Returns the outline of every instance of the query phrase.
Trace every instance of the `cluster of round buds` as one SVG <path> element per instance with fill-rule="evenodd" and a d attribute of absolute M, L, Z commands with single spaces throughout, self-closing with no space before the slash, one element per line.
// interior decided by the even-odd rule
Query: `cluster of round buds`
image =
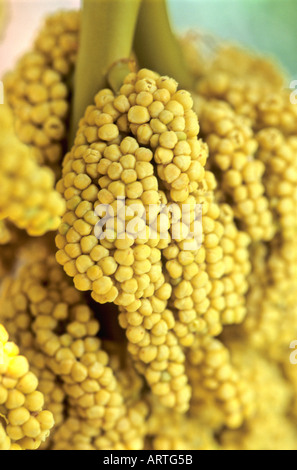
<path fill-rule="evenodd" d="M 198 183 L 202 181 L 204 176 L 203 167 L 206 161 L 207 153 L 205 146 L 202 142 L 197 140 L 199 129 L 198 119 L 193 110 L 193 101 L 189 92 L 182 90 L 178 90 L 178 85 L 176 81 L 167 77 L 162 77 L 151 71 L 143 68 L 137 74 L 133 73 L 127 76 L 117 98 L 120 103 L 120 108 L 118 102 L 114 103 L 115 108 L 119 108 L 124 115 L 118 121 L 118 125 L 121 132 L 131 132 L 136 137 L 139 144 L 149 146 L 154 152 L 154 161 L 156 165 L 158 176 L 168 192 L 169 201 L 184 203 L 192 192 L 198 187 Z"/>
<path fill-rule="evenodd" d="M 229 104 L 237 115 L 246 116 L 251 124 L 255 125 L 258 118 L 258 104 L 263 98 L 263 93 L 267 94 L 267 82 L 266 80 L 265 85 L 257 80 L 251 79 L 247 79 L 246 77 L 238 76 L 235 77 L 224 70 L 215 70 L 203 77 L 197 83 L 196 88 L 196 92 L 207 100 L 212 99 L 223 101 Z"/>
<path fill-rule="evenodd" d="M 170 360 L 170 350 L 175 350 L 177 342 L 173 334 L 169 335 L 174 325 L 174 320 L 170 311 L 166 311 L 167 302 L 172 290 L 162 274 L 161 252 L 157 244 L 168 245 L 168 224 L 154 236 L 147 221 L 150 205 L 154 208 L 152 222 L 158 231 L 158 219 L 161 206 L 159 202 L 165 199 L 158 190 L 158 183 L 151 162 L 153 155 L 150 150 L 139 146 L 135 138 L 127 137 L 119 144 L 105 145 L 101 146 L 104 151 L 102 157 L 98 148 L 100 144 L 95 144 L 84 153 L 86 159 L 97 158 L 97 164 L 85 165 L 84 161 L 66 159 L 64 166 L 65 176 L 63 180 L 64 196 L 69 194 L 68 181 L 81 188 L 70 200 L 67 206 L 76 208 L 75 213 L 69 210 L 63 218 L 64 223 L 57 238 L 57 244 L 60 250 L 57 254 L 57 259 L 63 266 L 67 274 L 74 275 L 75 286 L 80 290 L 92 289 L 92 298 L 101 303 L 114 301 L 121 308 L 120 323 L 126 330 L 129 343 L 129 349 L 136 361 L 151 365 L 143 372 L 156 394 L 164 395 L 168 388 L 168 378 L 155 378 L 166 374 L 161 371 L 150 370 L 155 367 L 167 368 L 167 360 Z M 84 237 L 79 227 L 87 226 L 86 221 L 91 222 L 95 233 L 99 218 L 92 211 L 93 206 L 98 213 L 99 202 L 114 207 L 117 217 L 113 216 L 109 219 L 119 232 L 119 238 L 115 233 L 115 228 L 109 227 L 107 220 L 106 239 L 98 240 L 90 228 Z M 102 185 L 96 190 L 98 206 L 94 206 L 91 201 L 83 200 L 85 196 L 80 183 L 86 177 L 90 187 L 92 180 L 88 175 L 69 172 L 69 169 L 76 169 L 89 174 L 88 167 L 93 168 L 92 177 Z M 172 369 L 177 360 L 177 369 L 180 373 L 179 363 L 185 359 L 180 350 L 178 359 L 173 359 Z M 131 221 L 135 210 L 138 215 L 129 232 Z M 183 383 L 184 377 L 178 373 L 179 383 Z M 73 227 L 65 224 L 72 219 Z M 139 226 L 136 233 L 134 226 Z M 133 209 L 133 203 L 138 209 Z M 163 382 L 162 388 L 158 382 Z M 77 243 L 66 243 L 73 241 Z"/>
<path fill-rule="evenodd" d="M 257 157 L 265 166 L 264 182 L 266 193 L 269 199 L 271 210 L 274 212 L 276 221 L 280 229 L 280 233 L 284 240 L 292 240 L 296 237 L 297 225 L 297 165 L 295 156 L 297 149 L 297 140 L 296 136 L 286 137 L 276 128 L 265 128 L 259 132 L 256 136 L 259 146 Z"/>
<path fill-rule="evenodd" d="M 40 447 L 41 450 L 48 449 L 52 438 L 57 429 L 63 421 L 66 415 L 66 395 L 61 380 L 47 367 L 47 358 L 36 346 L 35 335 L 31 328 L 33 319 L 29 312 L 24 311 L 24 301 L 26 301 L 23 295 L 20 291 L 20 285 L 14 284 L 13 286 L 11 279 L 6 277 L 2 285 L 2 298 L 3 306 L 0 310 L 0 318 L 4 323 L 11 339 L 17 344 L 21 352 L 26 358 L 30 365 L 30 371 L 38 378 L 38 389 L 43 395 L 45 408 L 53 414 L 55 426 L 51 433 L 51 435 Z M 39 246 L 41 253 L 45 246 Z M 48 256 L 48 248 L 43 255 Z M 28 262 L 28 260 L 23 259 L 22 262 Z M 13 294 L 10 292 L 13 288 Z"/>
<path fill-rule="evenodd" d="M 213 431 L 207 426 L 203 424 L 197 419 L 171 412 L 167 409 L 159 405 L 151 399 L 152 412 L 147 424 L 147 439 L 149 447 L 153 450 L 178 450 L 182 449 L 187 450 L 218 450 L 219 446 L 214 437 Z"/>
<path fill-rule="evenodd" d="M 275 63 L 261 55 L 259 56 L 237 46 L 229 44 L 224 44 L 220 43 L 219 46 L 215 52 L 208 74 L 210 77 L 210 72 L 224 72 L 230 76 L 230 82 L 233 83 L 236 78 L 245 79 L 247 82 L 266 86 L 266 92 L 271 87 L 280 87 L 284 85 L 285 76 L 282 70 Z"/>
<path fill-rule="evenodd" d="M 42 448 L 48 448 L 53 436 L 64 420 L 67 413 L 67 395 L 64 389 L 63 384 L 59 377 L 51 371 L 47 364 L 47 357 L 36 348 L 28 349 L 23 347 L 24 353 L 29 362 L 32 371 L 38 378 L 40 391 L 43 395 L 46 408 L 53 414 L 55 425 L 50 437 L 43 445 Z"/>
<path fill-rule="evenodd" d="M 29 362 L 31 372 L 37 377 L 39 385 L 38 386 L 39 391 L 43 394 L 45 407 L 53 414 L 55 424 L 55 428 L 51 435 L 52 436 L 57 428 L 63 420 L 66 412 L 66 403 L 65 399 L 66 395 L 60 379 L 47 367 L 47 357 L 36 347 L 35 334 L 32 330 L 32 316 L 21 308 L 22 303 L 24 308 L 25 299 L 23 295 L 20 291 L 19 285 L 12 285 L 11 279 L 6 278 L 2 285 L 2 298 L 3 306 L 0 310 L 0 318 L 4 323 L 11 339 L 17 344 L 21 352 Z M 50 442 L 50 438 L 42 445 L 42 449 L 47 448 Z M 10 293 L 13 288 L 13 294 Z M 11 300 L 14 295 L 14 301 Z"/>
<path fill-rule="evenodd" d="M 0 443 L 2 436 L 2 445 L 6 447 L 9 445 L 11 449 L 17 450 L 27 449 L 32 450 L 38 448 L 42 442 L 46 440 L 54 424 L 53 413 L 43 409 L 44 405 L 44 397 L 38 389 L 38 378 L 30 371 L 28 360 L 23 356 L 19 354 L 19 349 L 15 343 L 9 341 L 8 334 L 2 325 L 0 325 L 0 415 L 4 422 L 0 430 Z M 3 438 L 4 433 L 7 435 Z"/>
<path fill-rule="evenodd" d="M 123 341 L 123 337 L 121 334 L 121 341 L 117 340 L 104 340 L 102 343 L 104 349 L 108 354 L 110 359 L 109 363 L 119 384 L 119 388 L 124 399 L 127 404 L 136 404 L 141 396 L 145 386 L 145 384 L 143 376 L 139 374 L 133 365 L 133 361 L 127 349 L 127 342 Z"/>
<path fill-rule="evenodd" d="M 14 444 L 12 447 L 11 441 L 7 434 L 6 433 L 4 428 L 2 424 L 0 424 L 0 449 L 1 451 L 10 450 L 19 450 L 19 446 Z"/>
<path fill-rule="evenodd" d="M 223 250 L 224 258 L 223 258 L 225 267 L 224 274 L 222 281 L 224 288 L 225 308 L 221 315 L 223 325 L 239 324 L 243 321 L 247 312 L 245 295 L 249 289 L 248 276 L 251 270 L 251 265 L 249 260 L 250 252 L 249 253 L 250 238 L 246 232 L 239 231 L 236 226 L 232 208 L 227 204 L 220 204 L 220 220 L 224 228 L 224 234 L 222 238 L 221 245 Z"/>
<path fill-rule="evenodd" d="M 275 341 L 275 323 L 277 322 L 279 311 L 275 308 L 273 300 L 279 298 L 278 292 L 273 288 L 268 290 L 270 280 L 267 270 L 267 259 L 269 259 L 270 250 L 268 246 L 262 242 L 251 244 L 250 250 L 251 264 L 252 268 L 248 279 L 249 289 L 246 299 L 246 303 L 248 314 L 243 324 L 240 328 L 245 336 L 248 335 L 250 344 L 258 349 L 262 349 L 267 346 L 267 342 Z"/>
<path fill-rule="evenodd" d="M 201 209 L 201 218 L 200 223 L 206 231 L 207 222 L 214 212 L 208 214 L 205 193 L 213 188 L 207 188 L 207 176 L 204 169 L 208 154 L 207 148 L 203 142 L 197 139 L 199 128 L 197 117 L 192 109 L 193 101 L 188 92 L 178 91 L 176 82 L 165 77 L 155 79 L 157 74 L 140 71 L 135 84 L 135 78 L 132 74 L 127 79 L 121 91 L 125 93 L 129 91 L 128 86 L 135 86 L 136 101 L 147 107 L 150 120 L 146 125 L 130 125 L 131 131 L 145 144 L 149 144 L 154 151 L 154 159 L 157 171 L 158 177 L 164 188 L 167 199 L 173 209 L 170 231 L 172 241 L 168 247 L 163 248 L 163 253 L 167 261 L 165 266 L 173 291 L 171 306 L 176 312 L 177 319 L 175 327 L 175 331 L 180 343 L 184 346 L 188 346 L 194 341 L 194 333 L 205 329 L 210 319 L 202 319 L 209 306 L 207 296 L 210 290 L 207 271 L 203 273 L 203 263 L 211 258 L 211 254 L 200 245 L 204 243 L 204 230 L 199 239 L 194 234 L 198 235 L 196 211 L 200 203 Z M 150 92 L 156 100 L 160 100 L 161 104 L 155 101 L 150 105 L 146 105 L 143 99 Z M 220 260 L 220 248 L 215 254 L 215 245 L 211 246 L 213 263 Z M 144 129 L 150 129 L 150 140 L 144 138 Z M 181 225 L 178 213 L 182 213 L 183 220 Z M 158 107 L 158 117 L 154 114 Z M 134 99 L 130 93 L 129 100 Z M 144 80 L 144 73 L 148 75 Z M 174 222 L 176 217 L 178 224 Z"/>
<path fill-rule="evenodd" d="M 66 208 L 63 200 L 59 194 L 54 190 L 54 176 L 50 169 L 46 168 L 41 168 L 32 156 L 29 148 L 18 140 L 11 127 L 11 114 L 9 108 L 3 105 L 1 106 L 0 121 L 1 126 L 0 133 L 0 187 L 0 218 L 7 218 L 20 228 L 26 229 L 29 234 L 35 236 L 41 235 L 50 230 L 56 230 L 60 223 L 60 217 Z"/>
<path fill-rule="evenodd" d="M 139 448 L 141 442 L 138 428 L 142 422 L 135 420 L 138 424 L 134 427 L 133 411 L 126 407 L 116 378 L 109 364 L 109 355 L 101 348 L 101 343 L 97 336 L 99 325 L 89 307 L 83 302 L 82 295 L 75 289 L 56 262 L 53 256 L 48 256 L 41 261 L 29 263 L 23 267 L 16 280 L 7 280 L 3 293 L 0 316 L 3 320 L 13 328 L 30 360 L 39 372 L 40 380 L 50 407 L 58 417 L 58 424 L 62 422 L 63 400 L 66 404 L 65 414 L 75 413 L 76 418 L 84 422 L 90 437 L 96 439 L 96 449 L 106 448 L 110 445 L 125 448 L 133 442 L 132 434 L 137 442 L 136 448 Z"/>
<path fill-rule="evenodd" d="M 32 151 L 39 163 L 46 164 L 52 168 L 56 173 L 60 174 L 59 166 L 64 152 L 69 106 L 69 90 L 67 84 L 67 80 L 72 69 L 78 48 L 79 12 L 61 12 L 48 18 L 37 38 L 33 50 L 24 55 L 17 64 L 16 69 L 7 75 L 4 80 L 4 84 L 7 101 L 13 110 L 16 118 L 15 125 L 17 134 L 22 142 L 32 147 Z"/>
<path fill-rule="evenodd" d="M 258 103 L 256 110 L 255 130 L 260 130 L 268 127 L 272 127 L 276 128 L 286 136 L 292 135 L 296 135 L 297 129 L 297 109 L 296 104 L 293 103 L 290 95 L 290 91 L 283 89 L 278 89 L 269 93 L 264 93 Z"/>
<path fill-rule="evenodd" d="M 176 406 L 176 399 L 180 408 L 184 408 L 189 395 L 182 364 L 184 357 L 181 350 L 173 361 L 172 372 L 168 373 L 169 350 L 176 350 L 177 338 L 169 331 L 174 329 L 175 323 L 172 313 L 165 308 L 172 291 L 162 272 L 161 253 L 167 248 L 172 236 L 172 220 L 163 216 L 160 209 L 168 203 L 185 204 L 203 181 L 207 153 L 204 144 L 197 140 L 199 128 L 197 117 L 192 109 L 193 102 L 189 93 L 177 90 L 177 82 L 167 77 L 161 77 L 153 72 L 144 69 L 127 76 L 117 96 L 109 90 L 102 90 L 95 96 L 95 105 L 88 107 L 79 127 L 73 149 L 65 158 L 62 181 L 57 186 L 67 201 L 67 210 L 57 238 L 57 260 L 74 280 L 75 286 L 81 290 L 92 290 L 92 297 L 101 303 L 113 301 L 121 307 L 120 323 L 127 331 L 130 352 L 141 361 L 139 365 L 156 393 L 170 406 Z M 112 209 L 111 220 L 107 220 L 104 238 L 97 240 L 95 227 L 103 221 L 96 213 L 103 204 L 108 206 L 107 212 Z M 129 232 L 135 203 L 140 207 L 140 213 L 134 222 L 138 227 L 137 234 Z M 159 190 L 159 180 L 166 193 Z M 124 204 L 118 204 L 122 197 Z"/>
<path fill-rule="evenodd" d="M 204 180 L 199 187 L 187 200 L 190 215 L 196 208 L 200 208 L 200 218 L 197 226 L 190 231 L 195 234 L 195 240 L 198 246 L 189 247 L 189 241 L 185 239 L 178 241 L 173 240 L 167 249 L 163 251 L 166 262 L 165 266 L 169 276 L 170 282 L 173 286 L 173 292 L 171 304 L 177 313 L 175 331 L 182 345 L 188 347 L 192 345 L 197 332 L 215 335 L 221 333 L 220 312 L 223 307 L 221 300 L 222 290 L 218 288 L 219 279 L 224 275 L 223 253 L 220 243 L 223 233 L 223 228 L 218 220 L 219 214 L 219 208 L 214 200 L 214 190 L 216 183 L 211 173 L 207 171 L 204 175 Z M 190 223 L 195 216 L 193 213 Z"/>
<path fill-rule="evenodd" d="M 252 389 L 231 362 L 229 350 L 219 340 L 205 336 L 201 338 L 197 338 L 188 355 L 188 373 L 191 378 L 191 369 L 195 369 L 193 375 L 198 382 L 197 386 L 205 389 L 214 397 L 219 407 L 224 412 L 224 422 L 227 427 L 233 429 L 239 428 L 247 418 L 251 416 L 254 410 L 254 394 Z M 194 389 L 195 383 L 191 383 Z"/>
<path fill-rule="evenodd" d="M 106 436 L 100 436 L 100 426 L 94 428 L 89 422 L 81 418 L 77 417 L 75 413 L 70 413 L 70 417 L 65 420 L 53 437 L 53 442 L 50 450 L 142 450 L 144 446 L 143 442 L 145 437 L 146 429 L 145 421 L 147 417 L 148 407 L 142 400 L 130 406 L 127 411 L 126 416 L 121 418 L 118 423 L 117 428 L 106 433 Z"/>
<path fill-rule="evenodd" d="M 274 234 L 273 220 L 268 201 L 264 193 L 265 189 L 262 180 L 265 169 L 264 163 L 256 159 L 256 153 L 258 146 L 251 129 L 244 118 L 237 116 L 227 103 L 216 101 L 203 102 L 200 117 L 201 129 L 209 147 L 210 155 L 209 163 L 212 170 L 217 175 L 220 182 L 220 189 L 230 198 L 235 217 L 239 220 L 243 229 L 251 236 L 252 240 L 270 240 Z"/>
<path fill-rule="evenodd" d="M 274 242 L 267 247 L 261 244 L 252 247 L 253 268 L 249 280 L 250 287 L 247 299 L 248 315 L 239 330 L 256 349 L 266 351 L 274 360 L 278 360 L 288 348 L 292 340 L 292 331 L 295 327 L 297 316 L 296 312 L 297 266 L 297 251 L 295 241 L 285 242 L 278 237 Z M 282 312 L 286 312 L 285 317 Z"/>
<path fill-rule="evenodd" d="M 272 411 L 276 414 L 284 414 L 290 407 L 292 396 L 292 390 L 289 383 L 285 379 L 276 361 L 271 361 L 254 348 L 242 343 L 243 342 L 230 335 L 230 339 L 225 338 L 225 343 L 231 353 L 234 366 L 238 369 L 243 378 L 249 382 L 255 393 L 255 412 L 254 416 L 268 414 Z"/>
<path fill-rule="evenodd" d="M 243 450 L 248 451 L 253 450 L 259 450 L 274 451 L 275 449 L 282 450 L 296 450 L 296 428 L 292 420 L 285 416 L 280 414 L 270 413 L 264 416 L 257 416 L 248 423 L 244 428 L 235 431 L 227 430 L 221 433 L 220 438 L 221 446 L 222 450 Z"/>
<path fill-rule="evenodd" d="M 47 17 L 42 28 L 35 41 L 34 45 L 34 49 L 45 57 L 53 70 L 59 73 L 64 77 L 67 77 L 72 71 L 75 64 L 79 45 L 79 39 L 80 19 L 81 15 L 80 11 L 60 11 Z"/>
<path fill-rule="evenodd" d="M 231 352 L 233 362 L 245 379 L 255 391 L 255 412 L 242 429 L 235 431 L 223 430 L 220 436 L 220 441 L 224 449 L 243 449 L 247 450 L 254 449 L 296 449 L 296 429 L 292 421 L 286 416 L 291 409 L 292 403 L 292 389 L 284 377 L 283 373 L 276 361 L 271 361 L 254 349 L 235 338 L 226 341 L 226 343 Z M 286 360 L 289 363 L 288 357 Z"/>
<path fill-rule="evenodd" d="M 297 129 L 297 116 L 296 107 L 292 102 L 289 91 L 284 89 L 284 74 L 270 61 L 252 55 L 240 49 L 232 47 L 222 47 L 209 67 L 198 80 L 196 86 L 196 92 L 207 99 L 217 99 L 227 102 L 237 114 L 249 118 L 250 123 L 255 131 L 268 127 L 276 127 L 286 135 L 295 134 Z"/>
<path fill-rule="evenodd" d="M 162 273 L 160 244 L 167 246 L 169 240 L 168 225 L 163 222 L 160 216 L 162 202 L 167 202 L 159 188 L 152 163 L 153 153 L 149 149 L 139 146 L 135 138 L 127 137 L 118 144 L 107 145 L 103 143 L 74 147 L 71 153 L 66 158 L 64 164 L 63 179 L 58 185 L 58 189 L 63 193 L 67 203 L 67 209 L 56 240 L 58 248 L 57 259 L 67 274 L 74 278 L 74 284 L 80 290 L 91 290 L 93 298 L 99 303 L 114 302 L 135 312 L 140 306 L 140 298 L 153 296 L 155 291 L 165 283 Z M 169 286 L 165 285 L 167 299 L 170 294 Z M 156 210 L 150 212 L 150 205 Z M 81 138 L 79 131 L 77 139 Z"/>
<path fill-rule="evenodd" d="M 204 386 L 201 376 L 200 368 L 192 365 L 189 360 L 187 363 L 187 372 L 192 389 L 192 395 L 190 405 L 189 416 L 199 421 L 200 424 L 211 430 L 213 435 L 217 435 L 225 425 L 225 416 L 226 414 L 222 407 L 220 402 L 217 401 L 213 393 L 206 388 Z"/>
<path fill-rule="evenodd" d="M 205 210 L 205 216 L 202 212 L 202 245 L 201 247 L 205 254 L 204 263 L 199 266 L 199 258 L 197 258 L 200 272 L 200 267 L 203 274 L 204 270 L 209 280 L 209 290 L 208 297 L 201 302 L 207 309 L 203 318 L 207 326 L 203 333 L 212 336 L 216 336 L 222 332 L 221 313 L 225 306 L 224 293 L 222 287 L 222 279 L 225 273 L 225 269 L 223 257 L 222 239 L 224 232 L 224 228 L 220 220 L 220 208 L 215 199 L 215 191 L 217 183 L 213 173 L 209 171 L 205 171 L 205 182 L 202 188 L 202 199 L 200 190 L 195 192 L 196 201 L 203 205 L 203 210 Z M 198 274 L 198 286 L 196 283 L 197 279 L 193 279 L 194 290 L 197 294 L 197 298 L 194 301 L 195 309 L 200 310 L 200 280 Z M 206 192 L 203 198 L 203 191 L 207 191 Z"/>
<path fill-rule="evenodd" d="M 254 126 L 259 116 L 259 103 L 268 99 L 271 95 L 277 93 L 279 97 L 282 93 L 281 90 L 284 86 L 285 79 L 285 75 L 276 64 L 262 56 L 258 56 L 236 46 L 223 44 L 216 44 L 211 47 L 212 51 L 212 58 L 204 61 L 207 62 L 208 67 L 204 66 L 204 70 L 200 67 L 201 72 L 200 75 L 196 75 L 197 79 L 195 91 L 207 99 L 218 99 L 229 103 L 238 115 L 243 115 L 249 118 Z"/>

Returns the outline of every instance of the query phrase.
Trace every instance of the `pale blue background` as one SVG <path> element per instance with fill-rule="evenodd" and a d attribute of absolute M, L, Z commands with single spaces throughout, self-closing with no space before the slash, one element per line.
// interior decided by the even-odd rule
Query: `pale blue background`
<path fill-rule="evenodd" d="M 199 28 L 214 33 L 224 39 L 234 39 L 247 46 L 278 58 L 289 71 L 291 76 L 297 78 L 297 0 L 169 0 L 171 16 L 174 24 L 179 30 L 185 30 L 189 28 Z"/>

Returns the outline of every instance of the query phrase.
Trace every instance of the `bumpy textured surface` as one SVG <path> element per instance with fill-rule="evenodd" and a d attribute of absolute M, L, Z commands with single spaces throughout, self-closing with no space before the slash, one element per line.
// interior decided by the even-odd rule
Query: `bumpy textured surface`
<path fill-rule="evenodd" d="M 267 60 L 230 45 L 220 46 L 212 37 L 189 35 L 181 42 L 197 82 L 194 90 L 179 90 L 175 80 L 144 69 L 127 76 L 118 94 L 108 89 L 100 90 L 80 121 L 74 145 L 61 164 L 68 136 L 72 73 L 79 41 L 79 12 L 63 12 L 47 19 L 32 49 L 6 78 L 7 98 L 14 113 L 16 132 L 27 147 L 8 138 L 12 128 L 3 121 L 2 158 L 0 199 L 13 216 L 0 222 L 0 324 L 0 345 L 5 343 L 4 352 L 17 367 L 0 366 L 0 449 L 39 448 L 43 450 L 135 450 L 296 449 L 297 389 L 296 354 L 291 344 L 297 333 L 296 164 L 297 108 L 290 103 L 282 71 Z M 56 238 L 57 254 L 51 236 L 33 240 L 11 222 L 37 236 L 57 226 L 58 218 L 53 217 L 53 207 L 62 209 L 61 198 L 67 206 Z M 56 170 L 60 200 L 53 191 L 53 179 L 35 160 Z M 22 373 L 22 390 L 10 374 Z M 7 330 L 13 343 L 7 343 Z"/>
<path fill-rule="evenodd" d="M 126 331 L 129 349 L 138 371 L 144 375 L 153 392 L 164 405 L 184 412 L 188 407 L 190 392 L 184 367 L 185 358 L 183 347 L 190 347 L 195 340 L 195 333 L 217 335 L 222 331 L 222 316 L 225 322 L 236 323 L 245 316 L 240 294 L 245 292 L 247 287 L 245 279 L 248 269 L 239 278 L 227 279 L 232 269 L 225 238 L 230 230 L 214 198 L 215 181 L 213 174 L 204 170 L 208 154 L 205 144 L 197 138 L 199 127 L 197 117 L 192 109 L 193 103 L 190 93 L 178 89 L 174 80 L 144 69 L 127 76 L 118 95 L 107 89 L 99 92 L 95 98 L 95 105 L 89 106 L 80 124 L 72 150 L 64 159 L 62 180 L 57 185 L 67 202 L 67 209 L 56 240 L 58 249 L 57 260 L 74 280 L 75 288 L 84 291 L 91 290 L 93 298 L 100 303 L 113 302 L 120 307 L 119 323 Z M 199 239 L 195 238 L 197 207 L 201 209 L 202 229 Z M 247 243 L 242 236 L 243 246 L 237 257 L 238 263 L 247 258 Z M 172 209 L 172 216 L 167 218 L 162 206 Z M 178 215 L 186 209 L 187 220 Z M 235 225 L 232 237 L 238 236 Z M 241 280 L 241 291 L 236 292 Z"/>
<path fill-rule="evenodd" d="M 264 164 L 256 158 L 258 146 L 247 120 L 235 114 L 227 103 L 218 101 L 202 101 L 201 108 L 197 105 L 197 111 L 200 117 L 202 133 L 206 138 L 210 153 L 209 165 L 220 181 L 220 188 L 225 197 L 231 199 L 235 215 L 244 230 L 250 235 L 253 240 L 270 240 L 274 234 L 272 215 L 269 209 L 269 202 L 265 194 L 265 189 L 262 181 L 265 170 Z"/>
<path fill-rule="evenodd" d="M 218 340 L 212 338 L 206 337 L 200 340 L 197 339 L 188 355 L 189 366 L 188 371 L 193 388 L 196 392 L 201 388 L 207 391 L 209 396 L 213 396 L 219 410 L 221 410 L 224 416 L 223 421 L 229 429 L 237 429 L 244 423 L 245 419 L 253 416 L 255 398 L 252 390 L 247 381 L 243 379 L 236 368 L 231 364 L 230 353 L 226 347 Z"/>
<path fill-rule="evenodd" d="M 0 214 L 1 219 L 8 219 L 14 223 L 21 229 L 26 229 L 29 234 L 35 236 L 42 235 L 48 231 L 57 229 L 60 222 L 60 217 L 66 208 L 63 200 L 59 194 L 54 190 L 54 176 L 51 170 L 47 168 L 43 168 L 35 161 L 29 148 L 20 142 L 14 133 L 12 114 L 7 106 L 1 104 L 0 111 Z M 9 235 L 2 232 L 2 243 L 5 238 L 9 241 Z"/>
<path fill-rule="evenodd" d="M 296 427 L 292 421 L 286 416 L 291 405 L 292 393 L 290 386 L 285 380 L 276 364 L 270 362 L 253 349 L 248 349 L 238 342 L 233 340 L 227 344 L 233 354 L 236 365 L 241 371 L 245 379 L 252 383 L 256 397 L 256 412 L 252 419 L 239 431 L 222 431 L 221 440 L 223 449 L 228 450 L 251 450 L 260 448 L 268 450 L 291 450 L 296 449 Z"/>
<path fill-rule="evenodd" d="M 17 134 L 21 141 L 30 146 L 38 162 L 50 166 L 59 176 L 61 162 L 67 141 L 67 130 L 71 92 L 70 87 L 71 76 L 77 53 L 79 41 L 79 26 L 80 12 L 60 12 L 47 18 L 43 27 L 37 37 L 33 49 L 20 59 L 14 71 L 10 72 L 4 79 L 4 87 L 7 101 L 13 110 L 16 117 L 15 127 Z"/>
<path fill-rule="evenodd" d="M 19 353 L 19 349 L 16 344 L 10 341 L 8 334 L 4 327 L 0 324 L 0 352 L 1 356 L 0 367 L 0 417 L 1 421 L 0 434 L 0 450 L 30 450 L 37 449 L 44 440 L 48 437 L 50 430 L 54 426 L 54 421 L 52 413 L 44 409 L 44 398 L 42 393 L 38 389 L 38 379 L 30 370 L 28 359 Z"/>
<path fill-rule="evenodd" d="M 141 448 L 142 444 L 141 438 L 143 422 L 146 412 L 145 404 L 124 401 L 121 391 L 121 387 L 109 365 L 109 355 L 102 349 L 100 340 L 96 336 L 99 329 L 99 324 L 90 308 L 84 303 L 82 295 L 72 287 L 70 282 L 56 262 L 54 256 L 47 252 L 38 262 L 28 263 L 22 268 L 16 280 L 8 278 L 3 287 L 1 303 L 0 317 L 25 353 L 33 367 L 40 382 L 46 404 L 55 416 L 56 430 L 53 436 L 53 449 L 78 449 L 87 448 L 100 449 L 107 448 L 122 449 Z M 69 416 L 69 421 L 64 422 L 64 415 Z M 82 424 L 74 426 L 73 422 Z"/>

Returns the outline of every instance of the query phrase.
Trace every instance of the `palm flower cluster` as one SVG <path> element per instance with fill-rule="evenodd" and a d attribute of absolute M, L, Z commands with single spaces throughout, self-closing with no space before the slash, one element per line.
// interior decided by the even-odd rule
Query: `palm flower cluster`
<path fill-rule="evenodd" d="M 115 10 L 114 1 L 86 0 L 82 12 L 59 12 L 47 18 L 31 49 L 4 78 L 7 105 L 0 107 L 0 277 L 0 449 L 83 450 L 215 450 L 296 449 L 297 428 L 297 382 L 293 364 L 289 362 L 290 346 L 297 328 L 297 253 L 295 244 L 297 212 L 297 164 L 297 112 L 284 88 L 284 75 L 275 64 L 232 45 L 214 45 L 209 58 L 202 54 L 201 40 L 189 36 L 177 42 L 169 26 L 164 0 L 150 8 L 147 0 L 129 2 L 125 11 Z M 153 40 L 161 44 L 163 38 L 171 52 L 166 59 L 147 50 L 144 36 L 154 13 L 161 21 Z M 123 35 L 119 45 L 109 32 L 114 30 Z M 108 44 L 103 45 L 109 24 Z"/>
<path fill-rule="evenodd" d="M 15 115 L 15 129 L 20 140 L 32 148 L 32 152 L 35 158 L 39 163 L 46 164 L 58 174 L 60 173 L 60 165 L 64 152 L 67 135 L 66 126 L 69 115 L 69 96 L 71 91 L 67 83 L 70 79 L 70 75 L 74 65 L 78 47 L 79 12 L 62 12 L 47 19 L 31 50 L 20 59 L 15 69 L 6 75 L 4 82 L 7 101 Z"/>
<path fill-rule="evenodd" d="M 29 235 L 35 236 L 42 235 L 47 231 L 56 230 L 60 221 L 60 217 L 63 213 L 65 209 L 64 201 L 54 189 L 54 174 L 48 167 L 40 167 L 35 160 L 30 149 L 17 138 L 14 132 L 12 115 L 10 109 L 2 104 L 0 119 L 1 130 L 0 131 L 1 172 L 0 181 L 1 188 L 0 193 L 0 211 L 2 223 L 5 224 L 5 220 L 8 219 L 21 229 L 26 229 Z M 3 227 L 2 231 L 4 240 L 8 238 Z"/>

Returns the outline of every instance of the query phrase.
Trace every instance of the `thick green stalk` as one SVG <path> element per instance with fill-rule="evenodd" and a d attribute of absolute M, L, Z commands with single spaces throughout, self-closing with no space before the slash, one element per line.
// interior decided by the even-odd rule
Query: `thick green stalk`
<path fill-rule="evenodd" d="M 140 66 L 149 68 L 161 74 L 170 76 L 178 81 L 180 86 L 184 88 L 191 89 L 193 82 L 193 78 L 190 73 L 186 64 L 180 47 L 171 27 L 167 9 L 166 0 L 142 0 L 139 14 L 134 43 L 134 47 Z"/>
<path fill-rule="evenodd" d="M 107 85 L 107 74 L 112 64 L 123 59 L 129 59 L 133 43 L 134 34 L 141 0 L 83 0 L 81 31 L 80 40 L 80 44 L 75 75 L 71 130 L 71 135 L 72 143 L 79 120 L 84 114 L 86 107 L 93 103 L 94 97 L 99 90 Z"/>

